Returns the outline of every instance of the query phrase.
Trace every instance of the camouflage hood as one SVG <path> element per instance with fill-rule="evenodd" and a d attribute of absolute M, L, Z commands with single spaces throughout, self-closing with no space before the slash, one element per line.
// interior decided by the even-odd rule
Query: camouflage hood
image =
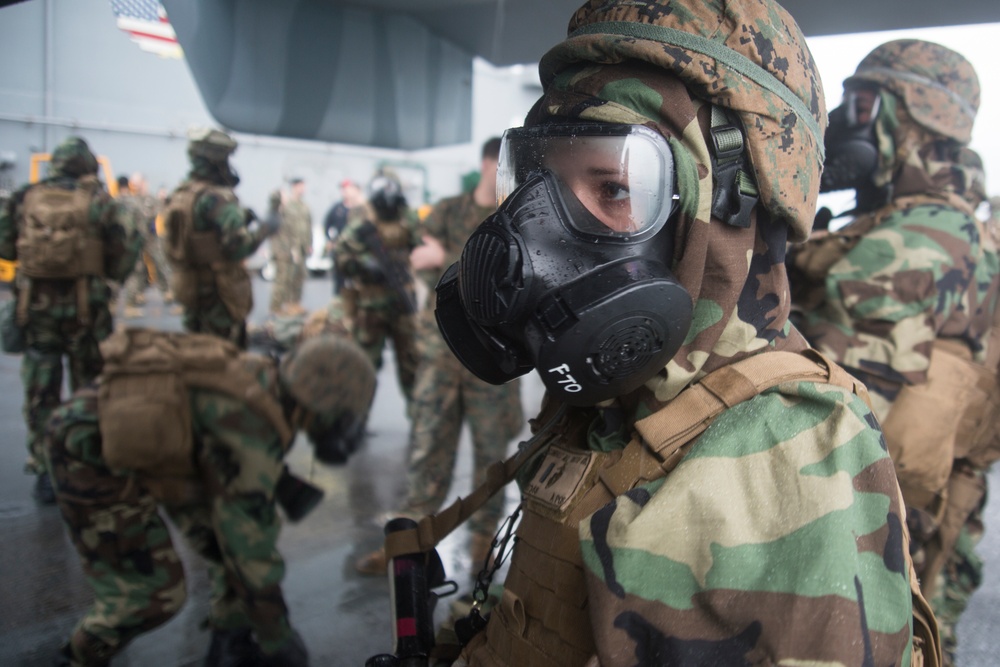
<path fill-rule="evenodd" d="M 60 177 L 68 177 L 77 178 L 85 175 L 96 174 L 98 170 L 98 162 L 84 139 L 77 137 L 68 137 L 56 147 L 52 154 L 50 176 L 55 178 Z"/>
<path fill-rule="evenodd" d="M 661 374 L 646 384 L 654 403 L 668 401 L 698 377 L 767 347 L 802 350 L 806 343 L 787 321 L 790 305 L 784 257 L 788 235 L 803 239 L 811 225 L 818 189 L 826 115 L 821 87 L 810 55 L 794 21 L 776 4 L 765 2 L 695 3 L 687 8 L 664 2 L 610 2 L 593 0 L 578 11 L 570 23 L 570 37 L 543 56 L 540 67 L 544 93 L 525 120 L 530 126 L 551 117 L 646 125 L 665 135 L 674 154 L 681 205 L 676 224 L 676 249 L 672 270 L 694 300 L 694 319 L 685 343 Z M 708 101 L 737 111 L 748 131 L 749 149 L 762 196 L 754 223 L 746 230 L 711 221 L 712 165 L 704 131 L 710 112 Z"/>

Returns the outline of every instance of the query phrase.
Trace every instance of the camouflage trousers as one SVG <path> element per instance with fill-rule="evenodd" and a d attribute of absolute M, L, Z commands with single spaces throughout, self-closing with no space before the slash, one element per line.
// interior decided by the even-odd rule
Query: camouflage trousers
<path fill-rule="evenodd" d="M 446 350 L 443 355 L 422 359 L 417 371 L 413 397 L 412 423 L 408 456 L 407 493 L 402 512 L 407 515 L 423 516 L 440 510 L 452 483 L 462 424 L 469 424 L 473 453 L 472 488 L 485 482 L 487 469 L 491 463 L 505 458 L 509 441 L 519 433 L 523 421 L 518 380 L 497 387 L 477 379 Z M 493 538 L 503 513 L 504 495 L 498 492 L 468 521 L 471 534 Z"/>
<path fill-rule="evenodd" d="M 275 278 L 271 288 L 270 302 L 269 307 L 271 313 L 278 313 L 285 304 L 297 304 L 301 302 L 306 272 L 304 263 L 291 260 L 285 261 L 275 260 Z"/>
<path fill-rule="evenodd" d="M 23 412 L 27 428 L 28 472 L 39 474 L 46 471 L 46 458 L 42 441 L 43 431 L 51 412 L 60 404 L 64 373 L 63 358 L 67 359 L 70 390 L 74 391 L 94 380 L 102 369 L 103 363 L 98 343 L 109 335 L 112 329 L 112 317 L 106 306 L 91 305 L 92 323 L 87 327 L 78 321 L 75 309 L 65 310 L 44 304 L 33 304 L 29 312 L 29 320 L 25 330 L 27 348 L 24 354 L 20 371 L 24 392 Z"/>
<path fill-rule="evenodd" d="M 139 297 L 150 284 L 150 273 L 153 273 L 155 283 L 161 294 L 166 294 L 170 291 L 169 266 L 164 255 L 159 238 L 154 236 L 146 238 L 143 250 L 137 260 L 135 268 L 125 281 L 124 289 L 126 305 L 134 306 L 139 304 Z"/>
<path fill-rule="evenodd" d="M 409 404 L 412 399 L 417 363 L 415 340 L 416 321 L 414 315 L 404 315 L 378 308 L 369 308 L 358 305 L 351 333 L 355 341 L 366 353 L 377 370 L 382 367 L 382 354 L 388 340 L 392 342 L 397 370 L 397 377 L 401 390 Z"/>
<path fill-rule="evenodd" d="M 252 628 L 263 651 L 273 652 L 293 637 L 280 585 L 286 566 L 276 547 L 280 525 L 272 498 L 263 493 L 237 493 L 219 485 L 228 472 L 203 469 L 204 485 L 195 483 L 186 503 L 160 504 L 143 481 L 134 474 L 109 469 L 102 458 L 102 443 L 96 417 L 96 391 L 83 391 L 54 412 L 46 439 L 59 506 L 95 598 L 93 605 L 77 624 L 69 641 L 75 666 L 103 665 L 137 636 L 161 625 L 177 613 L 187 599 L 183 565 L 157 506 L 161 506 L 183 533 L 191 547 L 205 559 L 211 584 L 210 625 L 218 629 Z"/>
<path fill-rule="evenodd" d="M 956 629 L 962 614 L 972 596 L 983 581 L 983 560 L 974 552 L 983 535 L 982 511 L 986 503 L 986 475 L 984 470 L 974 470 L 970 476 L 982 484 L 983 492 L 981 499 L 968 515 L 946 560 L 942 569 L 936 574 L 934 592 L 929 601 L 938 621 L 944 658 L 943 667 L 954 667 L 958 641 Z"/>
<path fill-rule="evenodd" d="M 247 343 L 246 324 L 245 320 L 235 320 L 221 299 L 200 299 L 197 308 L 185 307 L 182 317 L 182 323 L 185 330 L 194 333 L 205 333 L 215 335 L 228 340 L 245 350 Z"/>

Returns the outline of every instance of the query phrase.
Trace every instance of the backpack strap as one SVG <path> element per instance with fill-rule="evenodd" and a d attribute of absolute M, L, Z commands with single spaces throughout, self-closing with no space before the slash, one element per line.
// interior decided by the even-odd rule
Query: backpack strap
<path fill-rule="evenodd" d="M 537 421 L 545 420 L 541 429 L 530 439 L 519 444 L 517 453 L 503 461 L 496 461 L 487 468 L 486 481 L 464 498 L 460 497 L 445 509 L 435 514 L 424 516 L 418 523 L 416 528 L 389 533 L 385 537 L 385 551 L 388 558 L 410 553 L 429 552 L 456 528 L 463 523 L 495 494 L 513 480 L 519 470 L 560 433 L 555 427 L 564 425 L 568 409 L 566 405 L 550 400 L 542 409 Z"/>

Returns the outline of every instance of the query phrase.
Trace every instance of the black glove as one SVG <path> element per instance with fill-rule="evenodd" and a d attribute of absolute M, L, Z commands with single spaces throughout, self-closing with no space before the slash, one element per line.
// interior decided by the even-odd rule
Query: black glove
<path fill-rule="evenodd" d="M 244 208 L 243 212 L 244 216 L 244 224 L 249 227 L 252 223 L 258 220 L 256 213 L 250 208 Z"/>
<path fill-rule="evenodd" d="M 302 519 L 316 507 L 322 499 L 324 494 L 323 490 L 296 476 L 285 465 L 275 489 L 275 496 L 278 503 L 284 511 L 289 520 L 296 522 Z"/>

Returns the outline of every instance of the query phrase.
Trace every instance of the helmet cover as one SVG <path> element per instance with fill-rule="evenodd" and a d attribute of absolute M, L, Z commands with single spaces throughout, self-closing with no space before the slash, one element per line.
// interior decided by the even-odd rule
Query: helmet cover
<path fill-rule="evenodd" d="M 888 42 L 875 48 L 859 64 L 854 75 L 844 81 L 845 88 L 864 83 L 873 83 L 891 92 L 903 102 L 910 117 L 927 130 L 968 145 L 980 102 L 980 87 L 978 77 L 971 63 L 960 54 L 939 44 L 915 39 L 901 39 Z"/>

